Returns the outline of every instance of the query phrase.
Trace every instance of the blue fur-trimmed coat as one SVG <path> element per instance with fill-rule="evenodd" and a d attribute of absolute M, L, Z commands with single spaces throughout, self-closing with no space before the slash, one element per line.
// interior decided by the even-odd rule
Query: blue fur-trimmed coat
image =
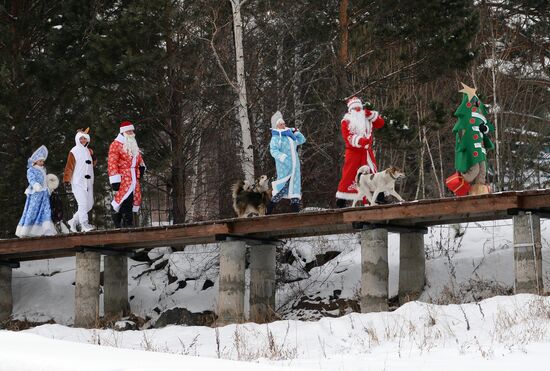
<path fill-rule="evenodd" d="M 52 221 L 49 193 L 46 181 L 46 175 L 44 170 L 32 166 L 27 169 L 27 177 L 29 185 L 25 191 L 27 197 L 23 213 L 15 233 L 19 237 L 28 237 L 48 235 L 52 235 L 56 234 L 55 226 Z"/>
<path fill-rule="evenodd" d="M 277 195 L 284 186 L 286 182 L 289 182 L 288 192 L 282 198 L 296 198 L 301 199 L 301 178 L 300 161 L 298 156 L 297 147 L 306 142 L 305 137 L 298 131 L 292 133 L 292 129 L 288 128 L 282 130 L 278 129 L 272 129 L 272 138 L 270 142 L 270 153 L 275 160 L 276 164 L 277 180 L 272 182 L 273 196 Z"/>

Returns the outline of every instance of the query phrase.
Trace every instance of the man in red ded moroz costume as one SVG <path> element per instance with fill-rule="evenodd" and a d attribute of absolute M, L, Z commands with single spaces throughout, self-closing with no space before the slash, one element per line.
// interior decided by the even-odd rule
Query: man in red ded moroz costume
<path fill-rule="evenodd" d="M 372 174 L 377 173 L 377 168 L 373 148 L 373 129 L 378 129 L 384 126 L 384 120 L 377 111 L 372 111 L 364 108 L 360 99 L 356 97 L 352 97 L 347 101 L 348 111 L 344 116 L 341 122 L 341 131 L 345 145 L 345 160 L 340 181 L 336 195 L 337 200 L 336 204 L 338 208 L 346 207 L 346 200 L 354 200 L 358 197 L 357 193 L 356 175 L 358 168 L 364 165 L 368 165 Z M 384 203 L 383 193 L 381 193 L 376 203 Z"/>
<path fill-rule="evenodd" d="M 135 137 L 134 126 L 130 121 L 123 121 L 120 125 L 120 132 L 110 146 L 108 157 L 108 170 L 109 180 L 115 193 L 113 201 L 111 203 L 113 211 L 113 220 L 116 228 L 127 227 L 133 227 L 133 212 L 137 212 L 141 204 L 141 189 L 139 180 L 143 175 L 145 171 L 145 165 Z"/>

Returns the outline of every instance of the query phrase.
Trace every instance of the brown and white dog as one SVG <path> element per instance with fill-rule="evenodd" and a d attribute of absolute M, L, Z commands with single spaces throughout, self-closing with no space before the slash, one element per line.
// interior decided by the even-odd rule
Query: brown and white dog
<path fill-rule="evenodd" d="M 250 182 L 240 180 L 232 186 L 233 207 L 236 213 L 239 218 L 265 215 L 267 207 L 271 199 L 272 192 L 269 186 L 270 182 L 265 174 L 255 180 L 254 184 L 250 184 Z"/>
<path fill-rule="evenodd" d="M 357 172 L 356 177 L 358 192 L 358 199 L 353 201 L 352 207 L 355 207 L 357 201 L 366 197 L 370 205 L 376 205 L 376 201 L 375 201 L 380 193 L 387 193 L 397 198 L 400 202 L 404 202 L 404 200 L 395 190 L 395 183 L 397 179 L 405 178 L 405 174 L 399 169 L 393 166 L 383 171 L 374 174 L 370 173 L 370 168 L 366 165 L 360 167 Z"/>

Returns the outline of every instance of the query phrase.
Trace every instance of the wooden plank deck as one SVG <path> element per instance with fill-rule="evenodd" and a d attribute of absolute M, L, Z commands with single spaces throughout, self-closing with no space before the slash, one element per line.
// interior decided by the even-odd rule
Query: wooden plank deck
<path fill-rule="evenodd" d="M 219 236 L 232 235 L 255 238 L 283 239 L 287 238 L 346 233 L 356 231 L 355 226 L 359 223 L 385 225 L 390 231 L 394 228 L 422 228 L 436 225 L 490 220 L 509 219 L 516 210 L 528 210 L 539 213 L 544 217 L 550 215 L 550 190 L 535 190 L 537 191 L 507 192 L 471 197 L 433 199 L 370 207 L 362 207 L 276 215 L 243 219 L 229 219 L 169 226 L 97 231 L 47 237 L 0 240 L 0 261 L 15 261 L 40 259 L 73 255 L 76 252 L 86 248 L 100 248 L 126 251 L 141 248 L 208 243 L 215 242 Z"/>

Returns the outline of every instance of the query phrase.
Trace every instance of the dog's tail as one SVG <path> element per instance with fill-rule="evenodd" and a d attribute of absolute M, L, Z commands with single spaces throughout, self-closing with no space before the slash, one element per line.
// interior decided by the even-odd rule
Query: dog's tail
<path fill-rule="evenodd" d="M 233 199 L 235 199 L 239 193 L 243 191 L 244 187 L 244 182 L 241 180 L 239 180 L 239 181 L 233 184 L 231 188 Z"/>
<path fill-rule="evenodd" d="M 368 165 L 364 165 L 358 168 L 356 175 L 356 183 L 359 184 L 361 175 L 365 174 L 369 174 L 371 171 L 369 166 Z"/>

